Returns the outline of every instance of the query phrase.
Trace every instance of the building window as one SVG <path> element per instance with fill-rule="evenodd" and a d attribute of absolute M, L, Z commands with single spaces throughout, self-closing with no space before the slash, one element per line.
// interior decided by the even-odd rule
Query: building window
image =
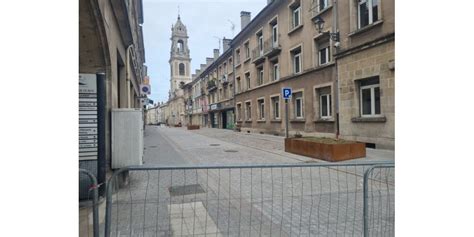
<path fill-rule="evenodd" d="M 241 121 L 242 119 L 242 106 L 239 102 L 239 104 L 237 104 L 237 120 Z"/>
<path fill-rule="evenodd" d="M 318 55 L 319 57 L 319 65 L 323 65 L 329 63 L 330 59 L 330 48 L 329 46 L 325 46 L 325 47 L 319 49 Z"/>
<path fill-rule="evenodd" d="M 264 120 L 265 118 L 265 114 L 264 116 L 265 112 L 264 114 L 265 104 L 264 99 L 260 99 L 256 102 L 258 102 L 259 118 L 259 120 Z"/>
<path fill-rule="evenodd" d="M 278 45 L 278 25 L 275 21 L 272 26 L 272 45 L 273 47 L 277 47 Z"/>
<path fill-rule="evenodd" d="M 247 90 L 251 88 L 250 73 L 245 73 L 246 82 L 247 86 Z"/>
<path fill-rule="evenodd" d="M 277 97 L 273 97 L 271 98 L 272 104 L 272 113 L 273 119 L 280 119 L 280 111 L 279 96 L 275 96 Z"/>
<path fill-rule="evenodd" d="M 358 28 L 362 28 L 377 21 L 378 20 L 379 0 L 358 0 L 357 12 L 358 14 Z"/>
<path fill-rule="evenodd" d="M 245 105 L 246 116 L 246 120 L 251 120 L 251 102 L 249 101 L 250 102 L 246 102 Z"/>
<path fill-rule="evenodd" d="M 180 53 L 184 52 L 184 42 L 182 40 L 178 40 L 177 45 L 177 51 Z"/>
<path fill-rule="evenodd" d="M 184 63 L 180 63 L 179 66 L 179 74 L 180 76 L 184 76 L 185 74 L 185 67 Z"/>
<path fill-rule="evenodd" d="M 378 77 L 372 77 L 374 78 L 365 79 L 360 81 L 360 100 L 361 116 L 376 116 L 381 114 L 380 99 L 380 86 Z"/>
<path fill-rule="evenodd" d="M 263 54 L 263 35 L 261 31 L 257 33 L 257 42 L 259 51 L 257 52 L 259 52 L 258 56 L 262 56 Z"/>
<path fill-rule="evenodd" d="M 240 77 L 238 77 L 236 78 L 237 84 L 237 89 L 236 87 L 237 93 L 241 92 L 242 88 L 241 87 L 241 82 Z"/>
<path fill-rule="evenodd" d="M 250 53 L 249 42 L 246 42 L 244 45 L 245 53 L 245 57 L 246 59 L 250 58 Z"/>
<path fill-rule="evenodd" d="M 236 59 L 236 63 L 237 65 L 240 64 L 240 49 L 237 49 L 236 52 L 236 56 L 235 54 Z"/>
<path fill-rule="evenodd" d="M 319 0 L 319 5 L 318 9 L 320 12 L 328 7 L 328 0 Z"/>
<path fill-rule="evenodd" d="M 329 94 L 322 94 L 320 97 L 320 117 L 323 118 L 330 118 L 331 116 L 331 95 Z"/>
<path fill-rule="evenodd" d="M 301 7 L 299 2 L 292 6 L 291 7 L 291 13 L 292 11 L 291 18 L 291 28 L 293 29 L 301 25 Z"/>
<path fill-rule="evenodd" d="M 258 82 L 257 80 L 258 86 L 263 85 L 264 79 L 264 72 L 263 67 L 259 67 L 261 68 L 257 68 L 258 72 Z"/>
<path fill-rule="evenodd" d="M 298 119 L 303 119 L 304 114 L 303 110 L 303 93 L 301 92 L 297 93 L 295 93 L 293 94 L 294 98 L 295 118 Z"/>
<path fill-rule="evenodd" d="M 298 48 L 291 51 L 292 58 L 293 70 L 294 74 L 297 74 L 301 72 L 301 64 L 302 66 L 301 59 L 301 47 L 298 47 Z"/>
<path fill-rule="evenodd" d="M 273 66 L 273 79 L 274 81 L 279 80 L 280 75 L 279 74 L 279 65 L 278 63 L 274 63 Z"/>

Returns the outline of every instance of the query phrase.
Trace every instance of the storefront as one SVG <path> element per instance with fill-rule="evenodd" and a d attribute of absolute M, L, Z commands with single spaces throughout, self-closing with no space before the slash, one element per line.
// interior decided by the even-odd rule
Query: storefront
<path fill-rule="evenodd" d="M 233 101 L 227 101 L 225 102 L 224 102 L 213 104 L 209 106 L 209 112 L 211 123 L 211 127 L 213 128 L 230 129 L 234 129 L 235 125 L 234 116 L 234 108 L 232 102 Z"/>

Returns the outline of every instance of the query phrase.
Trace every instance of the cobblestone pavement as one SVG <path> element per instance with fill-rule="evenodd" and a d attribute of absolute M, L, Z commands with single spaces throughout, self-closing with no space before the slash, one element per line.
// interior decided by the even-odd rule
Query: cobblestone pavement
<path fill-rule="evenodd" d="M 307 167 L 224 169 L 208 169 L 131 171 L 128 186 L 122 189 L 114 195 L 114 205 L 112 209 L 112 236 L 338 236 L 362 236 L 362 175 L 369 166 L 328 166 L 328 164 L 305 164 L 314 166 Z M 204 129 L 192 132 L 179 128 L 147 127 L 145 142 L 145 165 L 191 165 L 255 164 L 282 163 L 291 164 L 302 163 L 311 159 L 286 153 L 277 145 L 283 138 L 256 134 L 246 135 L 223 130 Z M 371 183 L 370 227 L 376 236 L 393 236 L 394 210 L 394 169 L 381 169 L 373 173 L 375 182 Z"/>

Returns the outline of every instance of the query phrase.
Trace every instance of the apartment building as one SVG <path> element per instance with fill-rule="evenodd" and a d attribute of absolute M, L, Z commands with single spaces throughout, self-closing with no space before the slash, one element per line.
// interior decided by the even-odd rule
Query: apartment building
<path fill-rule="evenodd" d="M 340 104 L 340 134 L 342 138 L 365 142 L 370 147 L 394 149 L 395 131 L 395 87 L 395 31 L 394 0 L 352 0 L 338 3 L 337 10 L 339 30 L 341 38 L 340 45 L 335 56 L 337 63 L 337 72 L 339 80 Z"/>
<path fill-rule="evenodd" d="M 336 68 L 331 47 L 334 43 L 329 34 L 320 33 L 314 23 L 314 17 L 321 17 L 325 22 L 324 31 L 332 31 L 333 12 L 332 5 L 320 6 L 309 0 L 293 1 L 281 1 L 277 0 L 270 2 L 251 22 L 249 13 L 241 12 L 242 30 L 234 39 L 231 44 L 234 50 L 236 91 L 235 97 L 236 105 L 237 122 L 243 131 L 283 134 L 285 130 L 285 102 L 281 97 L 281 88 L 290 86 L 293 90 L 293 95 L 289 102 L 289 128 L 290 134 L 299 133 L 333 137 L 336 133 L 335 99 L 336 89 Z"/>

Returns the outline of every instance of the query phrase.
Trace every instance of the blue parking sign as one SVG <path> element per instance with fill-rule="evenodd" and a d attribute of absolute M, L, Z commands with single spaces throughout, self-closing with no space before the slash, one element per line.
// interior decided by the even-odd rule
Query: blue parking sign
<path fill-rule="evenodd" d="M 290 88 L 282 88 L 282 95 L 284 99 L 287 99 L 291 98 L 292 93 L 292 89 Z"/>

